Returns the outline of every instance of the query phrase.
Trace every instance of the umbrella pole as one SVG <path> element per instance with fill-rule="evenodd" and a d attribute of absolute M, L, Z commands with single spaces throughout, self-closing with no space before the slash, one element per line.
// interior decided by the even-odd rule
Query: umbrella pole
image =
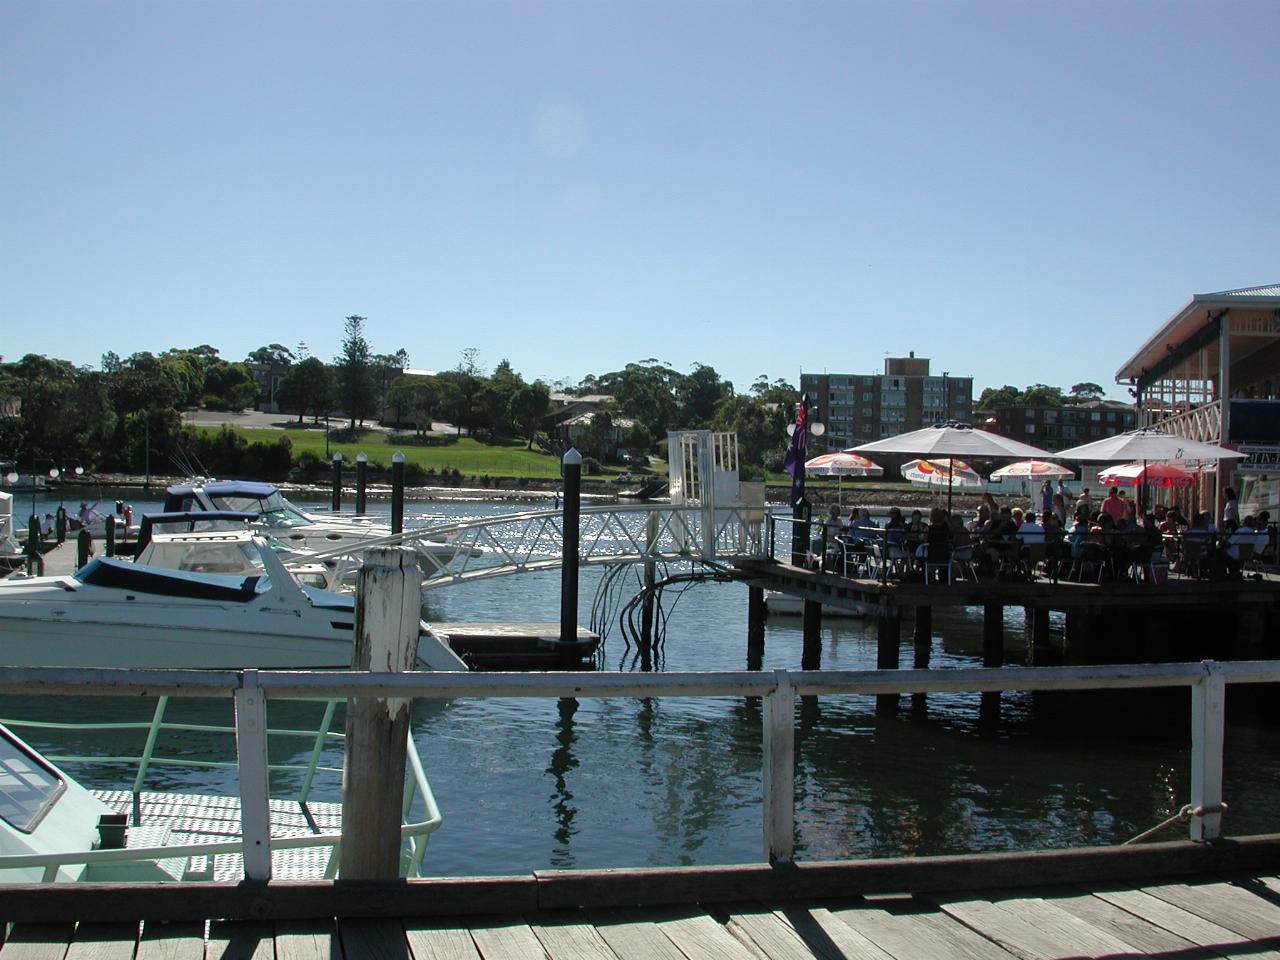
<path fill-rule="evenodd" d="M 949 461 L 948 480 L 948 515 L 950 515 L 952 510 L 953 484 L 954 474 L 954 460 Z"/>

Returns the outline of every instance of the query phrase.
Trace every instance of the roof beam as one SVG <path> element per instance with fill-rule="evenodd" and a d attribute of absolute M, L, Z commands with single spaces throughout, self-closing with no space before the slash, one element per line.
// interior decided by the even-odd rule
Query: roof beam
<path fill-rule="evenodd" d="M 1164 374 L 1177 366 L 1200 350 L 1210 345 L 1219 338 L 1223 321 L 1229 313 L 1229 309 L 1223 309 L 1200 329 L 1174 348 L 1162 359 L 1148 369 L 1144 369 L 1141 375 L 1134 380 L 1139 392 L 1144 392 L 1150 385 L 1159 381 Z"/>

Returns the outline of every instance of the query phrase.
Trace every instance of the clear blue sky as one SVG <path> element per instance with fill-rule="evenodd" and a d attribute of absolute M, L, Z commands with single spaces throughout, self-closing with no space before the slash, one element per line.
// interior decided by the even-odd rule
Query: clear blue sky
<path fill-rule="evenodd" d="M 101 2 L 14 0 L 0 8 L 0 355 L 42 353 L 96 366 L 102 354 L 212 344 L 229 360 L 272 341 L 333 358 L 346 314 L 362 313 L 375 351 L 408 350 L 413 367 L 448 369 L 472 346 L 488 369 L 505 357 L 527 378 L 570 381 L 652 356 L 682 370 L 708 363 L 743 391 L 759 374 L 796 380 L 799 371 L 866 372 L 911 349 L 977 385 L 1097 381 L 1109 387 L 1116 368 L 1193 293 L 1280 281 L 1280 55 L 1280 2 L 1253 2 L 597 2 Z"/>

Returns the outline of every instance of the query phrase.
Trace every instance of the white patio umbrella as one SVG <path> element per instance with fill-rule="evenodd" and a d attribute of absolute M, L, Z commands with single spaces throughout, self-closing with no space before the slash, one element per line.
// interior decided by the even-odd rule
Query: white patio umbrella
<path fill-rule="evenodd" d="M 842 505 L 842 476 L 883 476 L 883 468 L 861 455 L 846 451 L 823 454 L 805 461 L 805 470 L 807 474 L 836 476 L 838 483 L 838 502 Z"/>
<path fill-rule="evenodd" d="M 982 485 L 982 479 L 976 471 L 962 460 L 951 458 L 934 459 L 920 459 L 909 461 L 901 467 L 902 477 L 914 483 L 922 483 L 931 487 L 976 487 Z"/>
<path fill-rule="evenodd" d="M 1053 454 L 1056 458 L 1083 461 L 1114 462 L 1212 460 L 1243 458 L 1245 454 L 1223 447 L 1193 440 L 1148 427 L 1109 437 Z"/>
<path fill-rule="evenodd" d="M 1021 479 L 1064 479 L 1074 477 L 1075 472 L 1061 465 L 1041 460 L 1032 459 L 1015 462 L 999 468 L 990 474 L 990 480 L 1002 480 L 1006 478 Z"/>
<path fill-rule="evenodd" d="M 1224 459 L 1243 458 L 1245 454 L 1216 445 L 1193 440 L 1150 427 L 1145 427 L 1058 452 L 1056 456 L 1063 459 L 1104 462 L 1141 462 L 1144 468 L 1149 461 L 1219 460 Z M 1139 487 L 1139 505 L 1143 505 L 1145 500 Z"/>
<path fill-rule="evenodd" d="M 976 429 L 971 425 L 952 421 L 932 425 L 917 430 L 850 448 L 851 452 L 866 453 L 881 452 L 911 454 L 925 458 L 952 457 L 981 458 L 1047 458 L 1054 455 L 1048 451 L 990 432 Z M 951 506 L 952 488 L 948 485 L 948 510 Z"/>

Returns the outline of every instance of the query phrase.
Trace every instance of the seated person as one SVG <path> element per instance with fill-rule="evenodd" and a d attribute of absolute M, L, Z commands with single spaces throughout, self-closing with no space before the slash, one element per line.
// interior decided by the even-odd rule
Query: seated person
<path fill-rule="evenodd" d="M 967 530 L 971 533 L 978 533 L 990 522 L 991 514 L 989 508 L 984 504 L 978 507 L 975 517 L 967 526 Z"/>
<path fill-rule="evenodd" d="M 1017 529 L 1017 537 L 1024 545 L 1045 543 L 1046 527 L 1036 522 L 1036 516 L 1034 512 L 1028 512 L 1024 517 L 1022 525 Z M 1045 512 L 1046 521 L 1052 516 L 1051 512 Z"/>
<path fill-rule="evenodd" d="M 885 527 L 885 543 L 902 546 L 906 538 L 908 528 L 901 511 L 898 507 L 891 507 Z"/>
<path fill-rule="evenodd" d="M 916 509 L 911 512 L 909 521 L 907 524 L 908 540 L 912 542 L 921 542 L 925 539 L 927 527 L 920 509 Z"/>
<path fill-rule="evenodd" d="M 930 511 L 930 520 L 925 532 L 925 540 L 916 549 L 917 556 L 921 557 L 928 562 L 939 563 L 945 562 L 951 558 L 951 530 L 946 511 L 936 507 Z"/>

